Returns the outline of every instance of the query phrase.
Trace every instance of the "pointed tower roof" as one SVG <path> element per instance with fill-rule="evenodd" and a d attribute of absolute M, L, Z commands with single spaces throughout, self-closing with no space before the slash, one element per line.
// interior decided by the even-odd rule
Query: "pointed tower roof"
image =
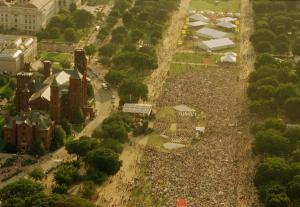
<path fill-rule="evenodd" d="M 81 79 L 82 76 L 77 69 L 78 68 L 74 68 L 74 71 L 72 73 L 70 78 L 73 79 Z"/>
<path fill-rule="evenodd" d="M 56 79 L 56 76 L 53 76 L 53 80 L 51 84 L 51 87 L 58 87 L 59 85 Z"/>

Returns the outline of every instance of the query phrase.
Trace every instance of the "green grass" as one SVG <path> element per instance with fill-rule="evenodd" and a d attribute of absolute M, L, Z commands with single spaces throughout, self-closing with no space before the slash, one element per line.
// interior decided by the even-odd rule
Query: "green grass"
<path fill-rule="evenodd" d="M 165 143 L 162 137 L 159 135 L 155 133 L 153 133 L 149 135 L 149 139 L 148 140 L 147 145 L 151 146 L 158 147 L 162 148 L 164 143 Z"/>
<path fill-rule="evenodd" d="M 207 58 L 209 62 L 209 64 L 215 64 L 217 60 L 218 62 L 220 58 L 220 55 L 206 55 L 203 53 L 176 53 L 173 57 L 173 61 L 176 62 L 193 63 L 198 63 L 202 64 L 204 59 Z"/>
<path fill-rule="evenodd" d="M 217 1 L 215 0 L 192 0 L 190 6 L 192 9 L 200 11 L 201 10 L 207 10 L 221 12 L 238 12 L 240 8 L 240 0 L 219 0 L 219 2 L 218 4 L 214 3 Z"/>
<path fill-rule="evenodd" d="M 71 56 L 71 54 L 67 53 L 50 52 L 43 52 L 40 54 L 41 60 L 49 60 L 53 62 L 60 62 L 60 63 L 66 60 L 70 60 Z"/>

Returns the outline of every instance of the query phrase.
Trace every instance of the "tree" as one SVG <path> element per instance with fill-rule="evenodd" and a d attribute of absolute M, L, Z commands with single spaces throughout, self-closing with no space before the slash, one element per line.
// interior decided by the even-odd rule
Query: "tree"
<path fill-rule="evenodd" d="M 59 28 L 55 27 L 53 27 L 49 29 L 48 33 L 49 39 L 54 39 L 59 38 L 60 34 Z"/>
<path fill-rule="evenodd" d="M 117 153 L 121 153 L 123 150 L 123 148 L 120 142 L 114 139 L 108 138 L 106 139 L 104 139 L 101 143 L 101 145 L 102 147 L 111 149 L 115 152 Z"/>
<path fill-rule="evenodd" d="M 296 126 L 292 126 L 294 127 L 288 127 L 284 134 L 285 137 L 289 139 L 292 145 L 292 146 L 296 147 L 298 142 L 300 141 L 300 127 Z"/>
<path fill-rule="evenodd" d="M 131 31 L 130 35 L 131 37 L 131 41 L 135 43 L 142 39 L 144 37 L 144 33 L 141 31 L 137 29 L 136 29 L 132 31 Z"/>
<path fill-rule="evenodd" d="M 276 44 L 274 46 L 275 52 L 279 54 L 283 54 L 288 52 L 289 50 L 289 42 L 276 42 Z"/>
<path fill-rule="evenodd" d="M 0 190 L 0 194 L 1 206 L 6 207 L 12 207 L 16 206 L 17 207 L 21 207 L 25 206 L 25 200 L 27 200 L 38 194 L 44 190 L 43 186 L 39 183 L 26 179 L 21 179 L 19 180 L 9 184 Z M 14 203 L 14 206 L 10 205 Z"/>
<path fill-rule="evenodd" d="M 267 129 L 269 130 L 258 132 L 255 137 L 255 142 L 254 151 L 258 153 L 268 153 L 272 155 L 284 155 L 288 153 L 290 149 L 290 145 L 289 140 L 276 131 L 272 129 Z"/>
<path fill-rule="evenodd" d="M 296 96 L 298 94 L 298 90 L 294 85 L 290 84 L 280 84 L 278 88 L 276 90 L 276 99 L 279 104 L 283 105 L 286 101 L 288 98 Z"/>
<path fill-rule="evenodd" d="M 66 150 L 67 150 L 69 154 L 76 154 L 78 158 L 83 157 L 87 154 L 87 152 L 93 149 L 99 145 L 97 141 L 97 140 L 87 137 L 81 137 L 77 140 L 73 140 L 67 143 L 66 146 Z"/>
<path fill-rule="evenodd" d="M 43 156 L 46 152 L 43 144 L 40 139 L 34 139 L 30 147 L 29 152 L 31 154 L 37 156 Z"/>
<path fill-rule="evenodd" d="M 123 98 L 123 101 L 125 97 L 129 97 L 128 103 L 129 102 L 133 103 L 138 101 L 139 99 L 146 100 L 147 100 L 148 92 L 147 84 L 146 86 L 144 83 L 132 80 L 128 80 L 124 82 L 123 82 L 119 89 L 119 94 L 122 100 Z M 126 102 L 121 102 L 124 103 Z"/>
<path fill-rule="evenodd" d="M 108 124 L 104 124 L 102 127 L 102 133 L 104 138 L 111 138 L 119 141 L 122 143 L 124 143 L 128 138 L 128 133 L 126 128 L 123 123 L 116 121 L 118 122 L 111 122 Z"/>
<path fill-rule="evenodd" d="M 270 195 L 273 194 L 277 194 L 286 193 L 286 188 L 284 186 L 277 183 L 269 183 L 269 184 L 261 186 L 260 188 L 259 186 L 259 196 L 260 200 L 264 203 L 266 202 L 266 198 Z"/>
<path fill-rule="evenodd" d="M 285 103 L 284 108 L 285 113 L 288 118 L 295 121 L 300 119 L 300 98 L 296 97 L 290 97 L 292 98 L 288 98 Z"/>
<path fill-rule="evenodd" d="M 58 149 L 64 145 L 64 141 L 66 137 L 66 133 L 62 127 L 57 125 L 57 127 L 56 125 L 54 129 L 53 138 L 51 144 L 51 150 L 55 150 Z"/>
<path fill-rule="evenodd" d="M 257 88 L 256 96 L 259 100 L 259 98 L 269 99 L 275 97 L 276 90 L 273 86 L 269 85 L 264 85 Z"/>
<path fill-rule="evenodd" d="M 116 45 L 112 43 L 109 43 L 103 46 L 99 49 L 99 53 L 103 56 L 107 57 L 111 57 L 116 51 L 117 50 L 117 46 Z"/>
<path fill-rule="evenodd" d="M 93 167 L 89 167 L 87 170 L 85 177 L 85 180 L 94 182 L 95 183 L 99 185 L 103 183 L 107 180 L 108 176 L 103 172 Z"/>
<path fill-rule="evenodd" d="M 65 164 L 63 165 L 57 169 L 57 170 L 54 174 L 54 178 L 57 184 L 62 185 L 66 185 L 67 187 L 74 183 L 75 182 L 79 179 L 79 169 L 74 166 L 75 165 L 69 164 Z"/>
<path fill-rule="evenodd" d="M 77 9 L 77 5 L 75 3 L 71 3 L 70 6 L 69 10 L 70 10 L 71 13 L 75 12 Z"/>
<path fill-rule="evenodd" d="M 109 70 L 109 72 L 104 76 L 106 77 L 104 77 L 106 81 L 112 85 L 117 86 L 119 86 L 122 82 L 124 80 L 124 76 L 122 72 L 121 71 L 113 70 Z"/>
<path fill-rule="evenodd" d="M 78 36 L 76 32 L 73 28 L 67 28 L 64 32 L 64 39 L 69 42 L 76 42 L 78 38 L 77 36 Z"/>
<path fill-rule="evenodd" d="M 286 193 L 281 193 L 279 194 L 270 194 L 267 196 L 265 206 L 268 207 L 288 207 L 290 202 L 290 200 L 288 196 L 287 197 Z"/>
<path fill-rule="evenodd" d="M 269 41 L 262 41 L 258 42 L 255 46 L 255 48 L 256 52 L 261 53 L 272 53 L 274 49 L 274 48 L 271 42 Z"/>
<path fill-rule="evenodd" d="M 294 200 L 299 200 L 300 192 L 300 175 L 297 175 L 299 176 L 295 176 L 288 184 L 287 191 L 288 196 L 293 200 L 296 201 Z"/>
<path fill-rule="evenodd" d="M 61 125 L 67 136 L 70 136 L 72 133 L 72 126 L 70 122 L 68 120 L 64 119 L 64 121 L 63 119 Z"/>
<path fill-rule="evenodd" d="M 100 147 L 98 148 L 93 150 L 89 152 L 88 153 L 85 159 L 85 161 L 87 164 L 87 165 L 95 168 L 109 175 L 113 175 L 117 173 L 119 170 L 122 164 L 122 161 L 119 160 L 119 157 L 117 153 L 110 149 Z"/>
<path fill-rule="evenodd" d="M 29 174 L 29 177 L 34 178 L 32 179 L 39 181 L 37 180 L 42 180 L 45 176 L 45 174 L 42 168 L 38 167 L 34 168 Z"/>
<path fill-rule="evenodd" d="M 289 179 L 290 171 L 290 167 L 286 162 L 285 160 L 281 158 L 274 157 L 272 158 L 267 158 L 264 162 L 259 165 L 256 171 L 254 179 L 254 182 L 256 186 L 260 186 L 265 185 L 272 182 L 282 183 L 283 184 Z"/>
<path fill-rule="evenodd" d="M 89 12 L 85 10 L 81 9 L 82 10 L 76 10 L 73 14 L 73 18 L 75 23 L 78 28 L 83 28 L 88 27 L 93 24 L 95 18 L 94 18 L 93 14 L 92 14 Z"/>
<path fill-rule="evenodd" d="M 291 157 L 293 162 L 300 162 L 300 149 L 298 149 L 294 150 L 291 154 Z"/>
<path fill-rule="evenodd" d="M 62 185 L 58 184 L 54 184 L 56 185 L 52 186 L 52 192 L 56 194 L 67 194 L 68 188 L 65 184 L 60 184 Z"/>
<path fill-rule="evenodd" d="M 89 62 L 90 60 L 90 58 L 96 53 L 97 49 L 96 45 L 95 44 L 91 44 L 84 47 L 84 49 L 86 54 L 89 58 Z"/>

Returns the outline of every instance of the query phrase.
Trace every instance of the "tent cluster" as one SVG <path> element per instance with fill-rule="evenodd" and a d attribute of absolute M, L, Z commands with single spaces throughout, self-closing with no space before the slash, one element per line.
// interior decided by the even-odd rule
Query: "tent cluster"
<path fill-rule="evenodd" d="M 234 23 L 238 20 L 236 17 L 228 16 L 223 16 L 217 19 L 213 22 L 211 22 L 211 19 L 203 15 L 202 13 L 193 13 L 189 18 L 189 22 L 188 24 L 190 28 L 198 29 L 195 32 L 198 37 L 206 38 L 207 40 L 201 41 L 196 44 L 196 46 L 206 51 L 214 51 L 226 49 L 233 48 L 237 45 L 230 39 L 231 34 L 228 31 L 236 30 L 238 26 Z M 225 53 L 221 58 L 221 62 L 235 63 L 237 59 L 236 53 L 231 52 L 229 53 Z M 221 28 L 227 31 L 220 31 L 216 28 Z M 208 26 L 214 24 L 215 28 L 211 28 Z"/>

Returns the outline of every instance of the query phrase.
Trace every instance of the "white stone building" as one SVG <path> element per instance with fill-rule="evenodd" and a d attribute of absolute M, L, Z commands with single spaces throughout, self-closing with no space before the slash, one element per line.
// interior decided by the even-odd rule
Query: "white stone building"
<path fill-rule="evenodd" d="M 10 35 L 0 35 L 0 73 L 5 72 L 14 75 L 23 69 L 25 65 L 25 63 L 30 63 L 35 60 L 35 59 L 37 55 L 37 39 L 34 37 L 25 37 Z"/>
<path fill-rule="evenodd" d="M 30 33 L 35 33 L 46 27 L 46 26 L 50 19 L 52 17 L 56 14 L 62 9 L 68 9 L 72 3 L 79 5 L 82 0 L 0 0 L 0 26 L 5 30 L 9 30 Z"/>

